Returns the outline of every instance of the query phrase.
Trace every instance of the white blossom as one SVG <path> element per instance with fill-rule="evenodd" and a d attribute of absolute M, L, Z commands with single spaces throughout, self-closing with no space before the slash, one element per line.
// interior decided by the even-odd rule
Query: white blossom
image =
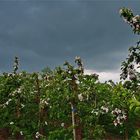
<path fill-rule="evenodd" d="M 18 88 L 17 91 L 17 93 L 21 93 L 21 88 Z"/>
<path fill-rule="evenodd" d="M 96 111 L 94 112 L 96 116 L 100 113 Z"/>
<path fill-rule="evenodd" d="M 13 99 L 10 99 L 4 104 L 6 105 L 10 104 L 8 103 Z"/>
<path fill-rule="evenodd" d="M 96 116 L 100 113 L 98 111 L 93 109 L 91 112 L 91 113 L 96 115 Z"/>
<path fill-rule="evenodd" d="M 23 104 L 21 104 L 21 107 L 24 108 L 26 106 Z"/>
<path fill-rule="evenodd" d="M 76 80 L 76 84 L 79 84 L 81 82 L 78 80 Z"/>
<path fill-rule="evenodd" d="M 13 125 L 14 123 L 15 122 L 10 122 L 10 125 Z"/>
<path fill-rule="evenodd" d="M 83 101 L 83 97 L 82 94 L 78 94 L 78 99 L 81 101 Z"/>
<path fill-rule="evenodd" d="M 61 127 L 64 127 L 65 124 L 63 123 L 61 123 Z"/>
<path fill-rule="evenodd" d="M 47 101 L 43 102 L 47 105 L 49 104 Z"/>
<path fill-rule="evenodd" d="M 125 120 L 127 119 L 127 117 L 124 113 L 121 118 Z"/>
<path fill-rule="evenodd" d="M 23 135 L 23 133 L 24 132 L 20 131 L 20 135 Z"/>
<path fill-rule="evenodd" d="M 116 109 L 112 111 L 112 114 L 117 113 L 115 114 L 119 114 L 123 111 L 119 110 L 121 109 L 115 108 Z"/>
<path fill-rule="evenodd" d="M 100 108 L 104 111 L 106 112 L 104 113 L 108 113 L 109 109 L 107 107 L 103 106 Z"/>
<path fill-rule="evenodd" d="M 78 55 L 77 57 L 76 55 L 75 60 L 80 60 L 81 59 Z"/>
<path fill-rule="evenodd" d="M 35 136 L 37 139 L 41 136 L 39 132 L 36 132 Z"/>
<path fill-rule="evenodd" d="M 22 73 L 19 73 L 19 76 L 22 76 Z"/>
<path fill-rule="evenodd" d="M 68 73 L 71 74 L 73 72 L 69 70 Z"/>
<path fill-rule="evenodd" d="M 137 23 L 136 28 L 138 28 L 139 30 L 140 26 L 139 23 L 138 25 Z"/>
<path fill-rule="evenodd" d="M 123 11 L 123 9 L 120 9 L 119 12 L 120 15 L 122 15 Z"/>
<path fill-rule="evenodd" d="M 38 79 L 41 80 L 42 80 L 42 76 L 40 75 L 38 75 Z"/>
<path fill-rule="evenodd" d="M 140 16 L 138 15 L 136 15 L 136 16 L 132 18 L 133 23 L 137 23 L 140 19 Z"/>
<path fill-rule="evenodd" d="M 122 133 L 122 131 L 119 132 Z"/>
<path fill-rule="evenodd" d="M 113 113 L 116 117 L 116 118 L 113 122 L 115 126 L 120 125 L 122 125 L 123 121 L 126 120 L 127 117 L 125 112 L 124 111 L 117 108 L 114 108 L 116 109 L 112 111 L 112 115 Z"/>
<path fill-rule="evenodd" d="M 132 19 L 133 23 L 137 23 L 137 18 L 133 17 Z"/>
<path fill-rule="evenodd" d="M 45 125 L 48 125 L 47 121 L 45 121 Z"/>
<path fill-rule="evenodd" d="M 88 101 L 89 100 L 89 96 L 88 94 L 86 100 Z"/>
<path fill-rule="evenodd" d="M 113 121 L 113 124 L 116 126 L 119 124 L 115 121 L 117 120 Z"/>
<path fill-rule="evenodd" d="M 8 105 L 10 103 L 8 101 L 4 104 Z"/>
<path fill-rule="evenodd" d="M 49 104 L 46 100 L 42 99 L 40 103 L 43 104 L 49 105 L 47 104 Z"/>
<path fill-rule="evenodd" d="M 120 116 L 117 116 L 116 121 L 117 119 L 118 124 L 120 124 Z"/>

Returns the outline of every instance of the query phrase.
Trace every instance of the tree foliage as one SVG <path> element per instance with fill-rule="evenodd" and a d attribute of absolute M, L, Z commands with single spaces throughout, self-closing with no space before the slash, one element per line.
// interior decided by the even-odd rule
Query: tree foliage
<path fill-rule="evenodd" d="M 12 73 L 4 73 L 0 75 L 0 138 L 5 136 L 3 132 L 6 132 L 6 139 L 28 139 L 26 140 L 34 139 L 63 140 L 98 139 L 96 140 L 113 138 L 124 139 L 140 139 L 140 101 L 139 74 L 138 70 L 140 61 L 139 42 L 137 45 L 129 49 L 130 54 L 129 54 L 127 59 L 122 64 L 122 70 L 121 79 L 128 79 L 124 82 L 115 83 L 111 80 L 104 83 L 100 82 L 97 74 L 88 75 L 84 74 L 84 68 L 80 56 L 75 58 L 76 67 L 66 61 L 63 66 L 57 67 L 53 70 L 47 68 L 40 72 L 36 73 L 30 73 L 23 71 L 19 71 L 19 60 L 16 56 Z M 121 16 L 129 23 L 135 33 L 139 34 L 139 16 L 134 16 L 133 12 L 130 9 L 124 8 L 120 10 Z"/>

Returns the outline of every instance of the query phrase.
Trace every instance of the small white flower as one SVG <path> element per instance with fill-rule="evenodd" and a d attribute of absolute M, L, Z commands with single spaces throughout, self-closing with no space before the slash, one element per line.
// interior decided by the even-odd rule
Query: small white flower
<path fill-rule="evenodd" d="M 100 113 L 99 112 L 93 109 L 91 112 L 93 115 L 93 112 L 96 116 Z"/>
<path fill-rule="evenodd" d="M 49 104 L 47 101 L 43 102 L 47 105 Z"/>
<path fill-rule="evenodd" d="M 138 28 L 139 30 L 140 26 L 139 23 L 138 25 L 137 23 L 136 28 Z"/>
<path fill-rule="evenodd" d="M 116 119 L 117 123 L 120 124 L 121 122 L 120 123 L 120 118 L 119 115 Z"/>
<path fill-rule="evenodd" d="M 124 113 L 121 118 L 125 120 L 127 119 L 127 117 Z"/>
<path fill-rule="evenodd" d="M 123 112 L 119 109 L 118 108 L 118 113 L 119 113 Z"/>
<path fill-rule="evenodd" d="M 92 110 L 91 113 L 94 113 L 94 110 Z"/>
<path fill-rule="evenodd" d="M 4 104 L 6 105 L 10 104 L 8 103 L 13 99 L 10 99 Z"/>
<path fill-rule="evenodd" d="M 61 123 L 61 127 L 64 127 L 65 124 L 63 123 Z"/>
<path fill-rule="evenodd" d="M 122 133 L 122 131 L 119 132 Z"/>
<path fill-rule="evenodd" d="M 116 117 L 117 121 L 120 121 L 120 118 L 122 117 L 118 116 L 117 115 L 117 119 Z"/>
<path fill-rule="evenodd" d="M 38 139 L 40 137 L 40 133 L 38 132 L 36 132 L 35 137 Z"/>
<path fill-rule="evenodd" d="M 22 73 L 19 73 L 19 76 L 22 76 Z"/>
<path fill-rule="evenodd" d="M 75 60 L 80 60 L 81 59 L 78 55 L 77 57 L 76 55 Z"/>
<path fill-rule="evenodd" d="M 116 120 L 114 120 L 113 123 L 116 127 L 118 124 Z"/>
<path fill-rule="evenodd" d="M 8 105 L 10 103 L 8 101 L 4 104 Z"/>
<path fill-rule="evenodd" d="M 102 106 L 101 109 L 104 111 L 106 112 L 104 113 L 108 113 L 109 109 L 106 107 Z"/>
<path fill-rule="evenodd" d="M 73 72 L 69 71 L 67 72 L 70 74 Z"/>
<path fill-rule="evenodd" d="M 10 125 L 13 125 L 14 123 L 15 122 L 10 122 Z"/>
<path fill-rule="evenodd" d="M 111 112 L 114 113 L 120 114 L 122 111 L 120 110 L 121 109 L 115 108 L 115 110 Z"/>
<path fill-rule="evenodd" d="M 115 113 L 114 109 L 111 113 L 111 114 L 115 114 Z"/>
<path fill-rule="evenodd" d="M 17 91 L 17 93 L 21 93 L 21 88 L 18 88 Z"/>
<path fill-rule="evenodd" d="M 38 77 L 39 80 L 42 80 L 42 76 L 40 74 Z"/>
<path fill-rule="evenodd" d="M 119 11 L 120 16 L 121 14 L 122 16 L 123 11 L 121 8 Z"/>
<path fill-rule="evenodd" d="M 137 23 L 137 18 L 135 17 L 132 18 L 133 23 Z"/>
<path fill-rule="evenodd" d="M 89 96 L 88 94 L 86 100 L 88 101 L 89 100 Z"/>
<path fill-rule="evenodd" d="M 23 133 L 24 132 L 20 131 L 20 135 L 23 135 Z"/>
<path fill-rule="evenodd" d="M 82 94 L 78 94 L 78 99 L 81 101 L 83 101 L 83 97 Z"/>
<path fill-rule="evenodd" d="M 76 80 L 76 84 L 79 84 L 80 83 L 79 80 Z"/>
<path fill-rule="evenodd" d="M 12 75 L 12 73 L 8 73 L 8 77 Z"/>
<path fill-rule="evenodd" d="M 96 111 L 94 112 L 96 116 L 100 113 Z"/>
<path fill-rule="evenodd" d="M 140 16 L 138 15 L 136 15 L 136 16 L 132 18 L 133 23 L 137 23 L 140 19 Z"/>
<path fill-rule="evenodd" d="M 45 121 L 45 125 L 48 125 L 47 121 Z"/>
<path fill-rule="evenodd" d="M 36 135 L 39 135 L 39 132 L 36 132 Z"/>
<path fill-rule="evenodd" d="M 23 104 L 21 104 L 21 107 L 24 108 L 26 106 Z"/>

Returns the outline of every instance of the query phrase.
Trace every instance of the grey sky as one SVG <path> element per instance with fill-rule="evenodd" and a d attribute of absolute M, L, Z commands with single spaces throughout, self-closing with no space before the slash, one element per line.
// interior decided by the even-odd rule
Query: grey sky
<path fill-rule="evenodd" d="M 128 52 L 128 48 L 132 45 L 138 40 L 137 36 L 133 34 L 131 28 L 127 24 L 123 22 L 119 15 L 119 8 L 124 7 L 128 7 L 132 9 L 136 15 L 140 13 L 140 0 L 96 0 L 29 0 L 0 0 L 0 69 L 2 71 L 9 71 L 11 68 L 14 56 L 19 56 L 21 65 L 21 69 L 29 71 L 33 71 L 40 70 L 47 66 L 54 67 L 62 64 L 66 60 L 73 62 L 75 56 L 80 56 L 84 60 L 84 64 L 87 69 L 93 69 L 97 71 L 114 71 L 119 68 L 122 61 L 126 57 Z"/>

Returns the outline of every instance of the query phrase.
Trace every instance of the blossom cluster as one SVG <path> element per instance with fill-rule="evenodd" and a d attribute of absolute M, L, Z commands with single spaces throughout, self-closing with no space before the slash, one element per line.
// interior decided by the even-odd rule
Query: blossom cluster
<path fill-rule="evenodd" d="M 83 101 L 85 100 L 88 101 L 90 97 L 89 94 L 87 94 L 83 93 L 85 94 L 81 93 L 79 94 L 78 95 L 78 100 L 82 102 Z"/>
<path fill-rule="evenodd" d="M 116 108 L 111 112 L 115 117 L 115 121 L 114 119 L 113 124 L 116 126 L 124 124 L 123 123 L 127 118 L 127 116 L 125 112 L 124 111 L 117 108 Z"/>
<path fill-rule="evenodd" d="M 96 115 L 97 116 L 100 114 L 104 114 L 109 113 L 109 108 L 106 106 L 101 106 L 100 109 L 96 108 L 98 109 L 93 109 L 91 112 L 91 113 Z"/>
<path fill-rule="evenodd" d="M 131 9 L 126 8 L 122 8 L 122 10 L 121 8 L 119 12 L 120 14 L 123 18 L 125 22 L 126 22 L 133 28 L 134 32 L 139 34 L 140 32 L 140 15 L 138 15 L 134 16 Z"/>
<path fill-rule="evenodd" d="M 38 132 L 36 132 L 35 136 L 38 140 L 41 135 L 39 132 Z"/>
<path fill-rule="evenodd" d="M 4 108 L 9 105 L 9 104 L 12 100 L 13 99 L 8 99 L 8 101 L 7 101 L 2 105 L 3 107 Z"/>
<path fill-rule="evenodd" d="M 43 108 L 44 108 L 44 107 L 49 105 L 49 102 L 47 102 L 51 99 L 48 98 L 47 100 L 43 99 L 40 99 L 40 107 Z"/>
<path fill-rule="evenodd" d="M 109 112 L 109 108 L 105 106 L 101 106 L 102 113 L 108 113 Z"/>

